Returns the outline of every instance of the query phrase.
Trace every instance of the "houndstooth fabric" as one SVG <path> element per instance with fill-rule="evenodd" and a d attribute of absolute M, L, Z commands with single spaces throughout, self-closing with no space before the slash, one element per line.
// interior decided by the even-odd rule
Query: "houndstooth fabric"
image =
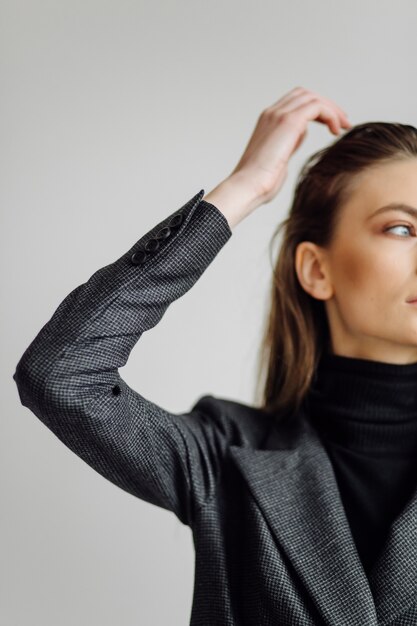
<path fill-rule="evenodd" d="M 156 326 L 171 303 L 187 293 L 233 234 L 225 217 L 214 205 L 203 200 L 203 189 L 144 235 L 120 258 L 95 272 L 87 281 L 71 291 L 24 352 L 13 375 L 22 404 L 30 409 L 66 446 L 102 476 L 130 494 L 169 511 L 192 530 L 195 549 L 195 581 L 189 626 L 417 626 L 417 499 L 415 495 L 393 526 L 387 544 L 368 580 L 365 574 L 346 519 L 330 460 L 303 411 L 280 423 L 259 409 L 228 399 L 204 394 L 187 412 L 174 414 L 155 404 L 125 383 L 119 372 L 142 333 Z"/>

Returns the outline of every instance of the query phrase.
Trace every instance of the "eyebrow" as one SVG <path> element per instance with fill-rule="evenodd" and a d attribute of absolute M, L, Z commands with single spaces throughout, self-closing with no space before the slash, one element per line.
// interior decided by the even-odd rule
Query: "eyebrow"
<path fill-rule="evenodd" d="M 367 220 L 383 212 L 390 211 L 394 210 L 403 212 L 408 214 L 417 219 L 417 209 L 409 205 L 402 203 L 397 203 L 393 202 L 380 208 L 368 217 Z"/>

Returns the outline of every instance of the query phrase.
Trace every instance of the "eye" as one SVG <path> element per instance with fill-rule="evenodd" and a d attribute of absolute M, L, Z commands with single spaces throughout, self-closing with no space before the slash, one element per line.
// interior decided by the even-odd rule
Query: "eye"
<path fill-rule="evenodd" d="M 389 231 L 395 228 L 405 228 L 409 230 L 411 233 L 411 231 L 414 232 L 414 231 L 413 227 L 405 224 L 398 224 L 384 229 L 384 232 Z"/>

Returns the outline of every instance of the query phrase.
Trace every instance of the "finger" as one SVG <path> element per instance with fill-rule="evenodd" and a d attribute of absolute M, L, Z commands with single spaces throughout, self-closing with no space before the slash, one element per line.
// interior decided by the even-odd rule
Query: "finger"
<path fill-rule="evenodd" d="M 339 134 L 341 125 L 338 113 L 334 108 L 329 106 L 321 101 L 316 99 L 312 99 L 309 101 L 301 105 L 289 113 L 292 116 L 297 117 L 299 116 L 308 121 L 316 121 L 327 125 L 334 134 Z"/>
<path fill-rule="evenodd" d="M 301 91 L 305 93 L 308 93 L 318 99 L 326 103 L 330 106 L 335 107 L 340 113 L 341 114 L 347 118 L 348 115 L 346 111 L 339 106 L 334 100 L 327 98 L 324 96 L 318 93 L 313 90 L 302 88 L 301 87 Z M 299 87 L 295 89 L 298 91 Z"/>
<path fill-rule="evenodd" d="M 297 86 L 291 90 L 286 94 L 273 103 L 267 107 L 269 109 L 274 108 L 278 106 L 284 106 L 291 102 L 294 98 L 301 94 L 305 92 L 305 89 L 299 86 Z"/>
<path fill-rule="evenodd" d="M 312 119 L 322 123 L 326 124 L 333 133 L 337 135 L 340 133 L 341 127 L 341 123 L 340 118 L 337 112 L 334 108 L 324 102 L 317 101 L 313 102 L 308 105 L 310 108 L 312 116 L 316 111 L 316 115 Z"/>
<path fill-rule="evenodd" d="M 325 98 L 323 98 L 323 102 L 327 103 L 329 107 L 333 107 L 338 110 L 340 117 L 342 121 L 342 125 L 346 127 L 350 127 L 352 126 L 348 118 L 348 116 L 346 112 L 338 105 L 333 100 Z"/>
<path fill-rule="evenodd" d="M 302 104 L 315 100 L 319 101 L 326 105 L 337 113 L 339 126 L 343 126 L 345 128 L 351 128 L 352 126 L 345 111 L 332 100 L 323 97 L 313 91 L 300 87 L 296 87 L 283 98 L 282 98 L 269 108 L 279 110 L 279 112 L 285 113 L 298 108 Z"/>
<path fill-rule="evenodd" d="M 335 123 L 336 134 L 339 134 L 342 127 L 346 128 L 350 128 L 352 126 L 343 110 L 331 100 L 321 97 L 313 98 L 312 102 L 316 102 L 322 106 L 322 112 L 316 120 L 328 123 L 333 119 Z M 333 124 L 330 124 L 329 128 L 333 129 Z"/>
<path fill-rule="evenodd" d="M 352 126 L 343 110 L 331 100 L 318 96 L 313 92 L 301 89 L 296 92 L 299 95 L 293 95 L 287 99 L 285 103 L 277 104 L 268 108 L 284 113 L 289 112 L 299 108 L 303 104 L 314 101 L 320 102 L 329 109 L 334 111 L 334 112 L 337 117 L 338 131 L 340 127 L 348 128 Z"/>

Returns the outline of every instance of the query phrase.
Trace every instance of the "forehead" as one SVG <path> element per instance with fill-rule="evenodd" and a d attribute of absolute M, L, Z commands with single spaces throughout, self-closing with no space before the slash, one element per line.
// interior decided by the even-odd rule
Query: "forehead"
<path fill-rule="evenodd" d="M 349 192 L 339 217 L 342 222 L 346 217 L 364 220 L 371 220 L 373 213 L 384 206 L 391 204 L 400 204 L 409 205 L 417 208 L 417 157 L 383 163 L 373 166 L 354 176 L 349 187 Z M 386 214 L 382 211 L 380 217 Z"/>

